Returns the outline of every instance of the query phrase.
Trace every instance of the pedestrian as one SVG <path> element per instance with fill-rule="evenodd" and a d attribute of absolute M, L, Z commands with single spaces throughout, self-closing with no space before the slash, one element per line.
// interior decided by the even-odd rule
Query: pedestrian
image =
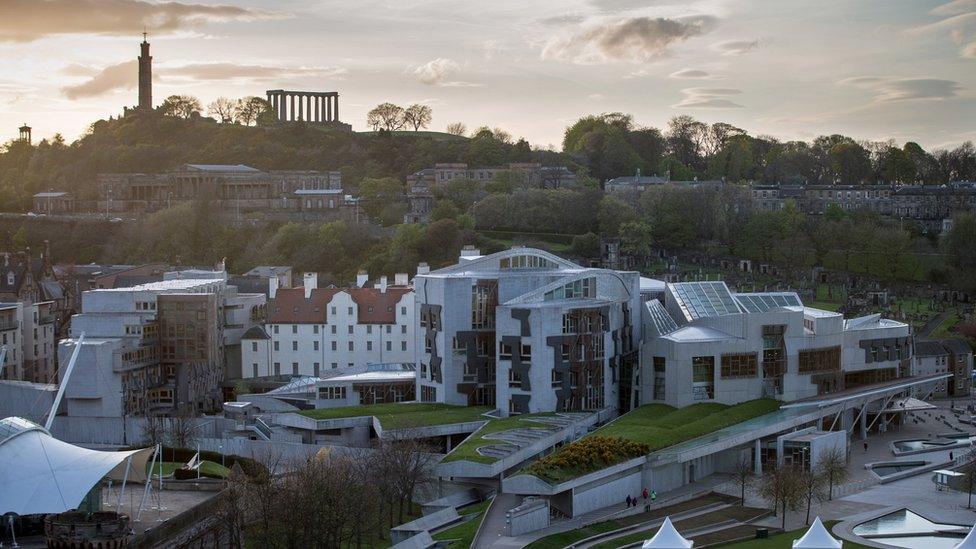
<path fill-rule="evenodd" d="M 631 507 L 631 496 L 628 494 L 626 498 L 626 504 L 628 508 Z"/>
<path fill-rule="evenodd" d="M 953 461 L 953 453 L 951 450 L 949 453 L 949 461 Z"/>
<path fill-rule="evenodd" d="M 642 494 L 644 500 L 646 501 L 648 499 L 649 495 L 647 488 L 644 488 Z"/>
<path fill-rule="evenodd" d="M 866 453 L 868 449 L 868 442 L 866 441 L 864 441 L 863 445 L 864 449 L 865 454 Z"/>
<path fill-rule="evenodd" d="M 656 496 L 656 491 L 652 490 L 651 493 L 651 499 L 652 503 L 656 500 L 657 494 Z"/>

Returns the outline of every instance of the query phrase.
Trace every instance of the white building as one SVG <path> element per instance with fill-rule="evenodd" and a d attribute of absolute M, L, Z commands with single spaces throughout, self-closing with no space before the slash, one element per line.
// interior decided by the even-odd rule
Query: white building
<path fill-rule="evenodd" d="M 2 379 L 11 379 L 45 383 L 55 382 L 57 378 L 57 365 L 55 359 L 55 318 L 53 312 L 53 302 L 22 302 L 0 303 L 0 345 L 6 348 Z"/>
<path fill-rule="evenodd" d="M 971 391 L 971 381 L 973 365 L 973 351 L 965 341 L 957 339 L 946 339 L 939 341 L 934 340 L 916 341 L 915 346 L 915 351 L 912 362 L 912 375 L 920 376 L 949 373 L 954 375 L 950 378 L 942 380 L 927 389 L 936 397 L 964 397 L 969 395 Z M 916 396 L 927 396 L 916 391 Z"/>
<path fill-rule="evenodd" d="M 405 274 L 397 275 L 391 286 L 383 276 L 374 287 L 366 287 L 366 281 L 361 274 L 356 288 L 317 288 L 317 273 L 304 273 L 304 286 L 295 288 L 273 288 L 267 308 L 267 323 L 263 329 L 251 330 L 242 337 L 242 377 L 246 379 L 273 376 L 323 376 L 329 371 L 354 368 L 371 364 L 415 362 L 415 303 L 413 291 Z"/>
<path fill-rule="evenodd" d="M 459 264 L 427 273 L 419 272 L 414 281 L 420 316 L 418 339 L 418 401 L 494 406 L 504 413 L 595 410 L 618 405 L 629 398 L 640 345 L 640 286 L 638 273 L 585 268 L 544 251 L 527 248 L 516 248 L 485 256 L 465 249 Z"/>
<path fill-rule="evenodd" d="M 86 335 L 75 368 L 67 385 L 64 404 L 67 414 L 77 416 L 119 417 L 125 414 L 173 413 L 185 405 L 199 411 L 218 407 L 222 400 L 221 383 L 225 377 L 225 349 L 236 342 L 248 327 L 247 318 L 259 317 L 263 309 L 263 294 L 237 294 L 235 287 L 225 285 L 226 273 L 209 271 L 192 273 L 184 272 L 180 276 L 197 278 L 173 278 L 126 288 L 89 290 L 82 294 L 82 312 L 72 317 L 70 338 L 61 341 L 59 356 L 64 370 L 81 333 Z"/>
<path fill-rule="evenodd" d="M 732 293 L 723 281 L 667 284 L 664 303 L 654 299 L 644 305 L 645 329 L 641 375 L 642 403 L 661 402 L 680 407 L 704 400 L 732 404 L 763 397 L 793 401 L 908 376 L 912 353 L 912 341 L 909 325 L 872 315 L 846 321 L 841 314 L 803 306 L 797 294 L 790 292 Z"/>

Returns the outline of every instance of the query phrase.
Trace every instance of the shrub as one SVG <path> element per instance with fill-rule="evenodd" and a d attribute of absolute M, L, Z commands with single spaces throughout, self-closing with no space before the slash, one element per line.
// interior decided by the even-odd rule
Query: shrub
<path fill-rule="evenodd" d="M 557 481 L 600 469 L 630 459 L 645 455 L 650 452 L 650 447 L 646 444 L 617 437 L 598 436 L 594 435 L 584 438 L 565 446 L 556 452 L 537 460 L 526 469 L 527 473 L 551 481 Z"/>

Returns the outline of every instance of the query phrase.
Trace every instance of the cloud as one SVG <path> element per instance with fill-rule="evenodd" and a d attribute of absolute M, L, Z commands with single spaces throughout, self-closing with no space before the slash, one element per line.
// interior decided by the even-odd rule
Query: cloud
<path fill-rule="evenodd" d="M 77 99 L 102 95 L 118 89 L 133 89 L 138 83 L 138 63 L 135 59 L 106 67 L 86 81 L 76 85 L 70 85 L 62 87 L 61 92 L 69 99 Z"/>
<path fill-rule="evenodd" d="M 672 108 L 718 109 L 727 109 L 744 108 L 744 106 L 734 102 L 726 97 L 742 94 L 741 90 L 734 88 L 711 88 L 695 87 L 683 89 L 684 98 L 679 103 L 672 105 Z"/>
<path fill-rule="evenodd" d="M 668 77 L 678 79 L 711 79 L 715 77 L 707 71 L 696 69 L 681 69 L 670 74 Z"/>
<path fill-rule="evenodd" d="M 862 76 L 840 80 L 839 84 L 852 86 L 867 90 L 874 94 L 874 102 L 889 102 L 911 100 L 940 100 L 955 97 L 960 89 L 958 82 L 950 80 L 931 78 L 904 78 L 898 79 L 869 76 Z"/>
<path fill-rule="evenodd" d="M 590 4 L 602 12 L 609 13 L 613 13 L 622 12 L 664 5 L 682 4 L 684 0 L 590 0 Z"/>
<path fill-rule="evenodd" d="M 330 67 L 299 67 L 248 65 L 229 63 L 202 63 L 177 66 L 162 66 L 154 67 L 154 72 L 162 78 L 172 78 L 196 81 L 215 81 L 240 79 L 261 80 L 278 78 L 298 75 L 313 76 L 321 75 L 335 77 L 346 73 L 345 69 Z M 99 69 L 83 65 L 67 65 L 60 72 L 73 76 L 89 76 L 87 80 L 77 84 L 65 86 L 60 90 L 68 99 L 75 99 L 99 96 L 113 91 L 136 88 L 138 79 L 138 61 L 132 60 Z"/>
<path fill-rule="evenodd" d="M 734 40 L 717 43 L 712 46 L 714 50 L 719 52 L 723 55 L 741 55 L 755 50 L 759 48 L 759 39 L 754 40 Z"/>
<path fill-rule="evenodd" d="M 711 32 L 718 19 L 711 16 L 691 16 L 677 19 L 638 17 L 611 20 L 581 29 L 574 33 L 553 37 L 546 43 L 542 53 L 543 58 L 571 61 L 580 64 L 588 64 L 615 61 L 644 62 L 667 55 L 672 45 Z"/>
<path fill-rule="evenodd" d="M 976 59 L 976 0 L 955 0 L 936 7 L 930 12 L 944 18 L 936 22 L 911 28 L 906 31 L 911 35 L 930 35 L 940 37 L 948 35 L 952 41 L 960 47 L 959 52 L 960 57 L 968 59 Z"/>
<path fill-rule="evenodd" d="M 539 23 L 548 26 L 562 26 L 582 23 L 585 18 L 581 15 L 561 15 L 540 19 Z"/>
<path fill-rule="evenodd" d="M 413 69 L 413 74 L 415 74 L 422 83 L 433 86 L 452 87 L 476 87 L 481 85 L 475 83 L 459 81 L 451 81 L 447 80 L 448 77 L 460 71 L 461 67 L 457 62 L 447 58 L 436 58 Z"/>
<path fill-rule="evenodd" d="M 158 3 L 139 0 L 3 0 L 0 4 L 0 41 L 29 42 L 46 36 L 65 34 L 132 35 L 147 27 L 154 32 L 168 32 L 209 22 L 240 21 L 279 17 L 276 13 L 250 8 L 220 4 L 196 4 L 171 1 Z"/>

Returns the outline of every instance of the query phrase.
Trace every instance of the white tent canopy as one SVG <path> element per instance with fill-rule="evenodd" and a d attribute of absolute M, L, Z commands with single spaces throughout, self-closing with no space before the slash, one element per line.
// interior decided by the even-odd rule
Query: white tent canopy
<path fill-rule="evenodd" d="M 976 525 L 969 533 L 959 544 L 955 545 L 955 549 L 976 549 Z"/>
<path fill-rule="evenodd" d="M 145 478 L 145 462 L 153 449 L 112 452 L 96 451 L 73 445 L 56 439 L 40 426 L 22 418 L 13 417 L 0 420 L 0 487 L 0 513 L 14 512 L 20 515 L 58 513 L 77 508 L 91 489 L 117 468 L 124 474 L 125 460 L 139 453 L 138 459 L 132 459 L 129 480 Z"/>
<path fill-rule="evenodd" d="M 666 517 L 658 532 L 650 539 L 643 544 L 642 549 L 685 549 L 692 548 L 694 542 L 686 539 L 681 536 L 670 521 L 670 517 Z"/>
<path fill-rule="evenodd" d="M 818 516 L 805 534 L 799 539 L 794 541 L 792 547 L 795 549 L 838 549 L 842 547 L 842 542 L 832 537 L 822 523 Z"/>

